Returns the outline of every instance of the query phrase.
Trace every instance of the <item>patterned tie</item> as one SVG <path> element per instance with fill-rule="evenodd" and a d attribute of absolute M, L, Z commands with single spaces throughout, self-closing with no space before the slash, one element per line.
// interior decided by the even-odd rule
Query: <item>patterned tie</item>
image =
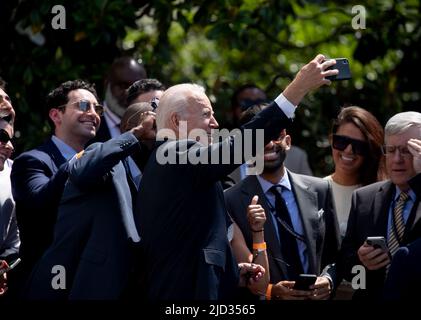
<path fill-rule="evenodd" d="M 303 269 L 301 260 L 299 256 L 297 241 L 294 235 L 287 229 L 293 230 L 291 218 L 287 207 L 284 199 L 281 194 L 276 187 L 283 187 L 275 185 L 268 190 L 275 195 L 275 205 L 277 220 L 278 229 L 281 246 L 281 250 L 283 258 L 285 259 L 288 265 L 289 280 L 295 280 L 301 272 L 303 274 Z"/>
<path fill-rule="evenodd" d="M 406 202 L 409 198 L 408 194 L 402 191 L 397 201 L 393 211 L 392 222 L 389 231 L 388 245 L 390 252 L 392 256 L 395 254 L 399 247 L 401 242 L 402 242 L 405 229 L 405 225 L 403 217 L 403 209 Z"/>

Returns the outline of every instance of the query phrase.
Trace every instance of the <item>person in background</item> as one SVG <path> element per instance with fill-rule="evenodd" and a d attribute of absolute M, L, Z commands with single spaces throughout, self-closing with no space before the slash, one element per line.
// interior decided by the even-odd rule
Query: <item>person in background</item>
<path fill-rule="evenodd" d="M 95 138 L 90 141 L 89 144 L 96 142 L 104 142 L 109 139 L 120 135 L 120 125 L 121 119 L 127 107 L 127 90 L 135 81 L 147 78 L 147 74 L 143 64 L 139 64 L 133 57 L 124 56 L 115 59 L 110 68 L 105 81 L 105 90 L 104 113 L 101 119 L 101 124 L 95 137 Z"/>
<path fill-rule="evenodd" d="M 156 103 L 162 95 L 166 88 L 162 83 L 155 79 L 146 78 L 148 79 L 142 79 L 135 82 L 127 89 L 127 97 L 126 104 L 129 106 L 135 103 L 146 102 L 150 103 L 153 101 Z"/>
<path fill-rule="evenodd" d="M 242 114 L 245 111 L 257 105 L 263 105 L 269 101 L 265 92 L 256 85 L 249 83 L 241 86 L 235 90 L 232 96 L 231 101 L 232 127 L 237 128 L 244 124 L 240 119 Z M 308 162 L 308 157 L 306 151 L 300 148 L 301 147 L 291 145 L 290 149 L 285 160 L 285 166 L 293 172 L 308 175 L 313 175 L 312 171 Z M 247 162 L 235 170 L 227 177 L 233 180 L 233 184 L 237 183 L 246 177 L 246 172 Z"/>
<path fill-rule="evenodd" d="M 333 194 L 340 231 L 342 240 L 346 232 L 348 218 L 351 205 L 351 199 L 352 193 L 355 189 L 383 180 L 386 176 L 383 156 L 381 149 L 384 137 L 384 131 L 381 125 L 375 117 L 371 113 L 364 109 L 356 106 L 350 106 L 342 109 L 333 123 L 332 130 L 330 136 L 332 155 L 335 167 L 333 173 L 324 178 L 332 183 Z"/>

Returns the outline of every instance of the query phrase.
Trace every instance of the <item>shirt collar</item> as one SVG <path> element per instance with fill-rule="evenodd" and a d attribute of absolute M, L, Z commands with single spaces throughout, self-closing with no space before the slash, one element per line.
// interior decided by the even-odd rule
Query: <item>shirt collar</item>
<path fill-rule="evenodd" d="M 53 143 L 56 145 L 63 157 L 67 160 L 71 159 L 77 152 L 78 151 L 76 151 L 59 138 L 57 136 L 53 135 L 52 138 Z"/>
<path fill-rule="evenodd" d="M 290 182 L 288 173 L 286 167 L 284 170 L 284 174 L 281 178 L 276 185 L 278 185 L 282 186 L 291 191 L 291 184 Z M 257 178 L 259 182 L 260 183 L 264 193 L 267 193 L 268 191 L 274 184 L 266 180 L 260 175 L 258 175 Z"/>
<path fill-rule="evenodd" d="M 408 194 L 409 198 L 413 201 L 415 201 L 416 197 L 416 196 L 415 192 L 411 189 L 409 189 L 406 193 Z M 396 202 L 398 199 L 402 191 L 400 190 L 398 186 L 395 186 L 395 192 L 394 201 Z"/>

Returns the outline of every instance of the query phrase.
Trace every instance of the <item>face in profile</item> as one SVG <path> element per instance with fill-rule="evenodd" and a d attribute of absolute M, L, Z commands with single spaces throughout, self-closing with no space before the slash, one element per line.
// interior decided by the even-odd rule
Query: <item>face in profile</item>
<path fill-rule="evenodd" d="M 359 128 L 352 123 L 341 124 L 338 128 L 332 139 L 332 154 L 335 165 L 335 171 L 344 175 L 358 175 L 361 167 L 363 165 L 365 153 L 368 152 L 368 144 L 363 134 Z"/>

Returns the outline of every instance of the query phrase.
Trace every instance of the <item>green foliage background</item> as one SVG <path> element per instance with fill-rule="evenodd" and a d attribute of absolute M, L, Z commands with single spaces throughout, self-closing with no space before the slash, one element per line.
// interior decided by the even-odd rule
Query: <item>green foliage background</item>
<path fill-rule="evenodd" d="M 61 82 L 79 77 L 95 83 L 102 95 L 103 79 L 107 69 L 114 58 L 122 54 L 131 54 L 144 62 L 150 77 L 156 77 L 168 85 L 188 81 L 199 83 L 205 86 L 216 111 L 218 120 L 222 125 L 227 122 L 231 94 L 236 87 L 245 83 L 253 82 L 265 89 L 273 99 L 282 90 L 300 68 L 319 52 L 331 57 L 348 57 L 354 79 L 320 89 L 307 97 L 299 107 L 292 132 L 293 143 L 306 149 L 316 175 L 326 175 L 333 169 L 327 137 L 331 122 L 342 105 L 360 105 L 375 114 L 383 125 L 393 113 L 408 110 L 420 111 L 420 96 L 419 75 L 421 20 L 419 0 L 393 1 L 313 1 L 229 0 L 200 1 L 170 0 L 143 1 L 139 0 L 97 0 L 89 1 L 71 0 L 19 1 L 0 1 L 0 37 L 2 41 L 0 59 L 0 74 L 9 84 L 7 90 L 13 101 L 17 114 L 15 145 L 18 153 L 39 144 L 49 133 L 43 102 L 47 93 Z M 51 8 L 58 3 L 66 8 L 66 30 L 53 30 Z M 354 5 L 363 5 L 366 11 L 366 29 L 354 30 L 351 23 L 356 13 L 351 11 Z M 41 33 L 45 40 L 43 44 L 37 44 L 30 38 Z M 31 30 L 25 34 L 17 30 Z"/>

